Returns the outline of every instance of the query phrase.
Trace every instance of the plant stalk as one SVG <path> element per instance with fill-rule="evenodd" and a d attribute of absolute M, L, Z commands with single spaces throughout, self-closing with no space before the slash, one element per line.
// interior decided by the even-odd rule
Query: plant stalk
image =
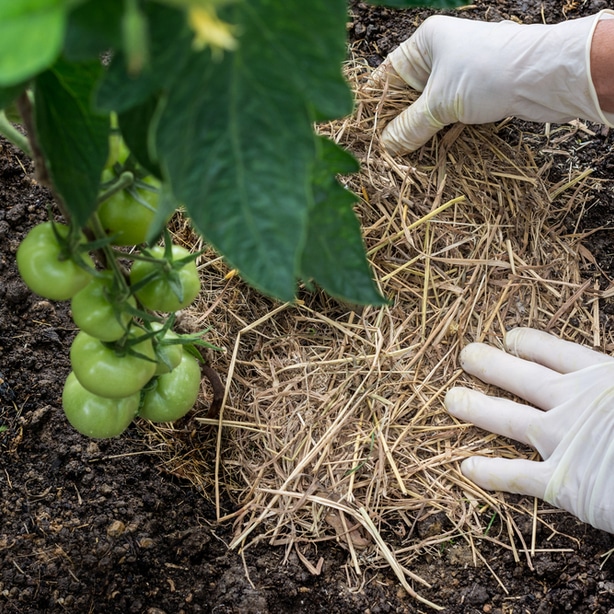
<path fill-rule="evenodd" d="M 34 163 L 37 176 L 39 181 L 50 190 L 58 207 L 64 218 L 67 222 L 71 219 L 62 199 L 56 190 L 48 170 L 45 158 L 38 141 L 34 120 L 32 103 L 26 90 L 16 100 L 17 109 L 22 118 L 28 139 L 31 152 L 31 157 Z"/>
<path fill-rule="evenodd" d="M 28 139 L 16 129 L 6 116 L 4 110 L 0 110 L 0 134 L 20 149 L 30 157 L 32 157 L 32 153 Z"/>
<path fill-rule="evenodd" d="M 114 250 L 109 245 L 105 245 L 101 250 L 104 257 L 104 264 L 113 271 L 114 276 L 120 284 L 123 292 L 131 293 L 127 281 L 128 274 L 123 268 L 117 260 Z M 90 227 L 95 237 L 98 238 L 105 237 L 106 234 L 97 214 L 95 212 L 90 219 Z"/>

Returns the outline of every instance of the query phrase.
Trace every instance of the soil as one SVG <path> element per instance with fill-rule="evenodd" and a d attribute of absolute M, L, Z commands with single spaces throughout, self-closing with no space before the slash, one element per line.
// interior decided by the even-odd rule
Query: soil
<path fill-rule="evenodd" d="M 0 581 L 0 611 L 4 613 L 116 613 L 171 614 L 205 612 L 227 613 L 348 612 L 417 612 L 430 611 L 407 596 L 390 570 L 369 570 L 358 587 L 347 580 L 348 552 L 327 542 L 317 549 L 324 562 L 320 575 L 312 574 L 291 554 L 288 558 L 284 549 L 260 543 L 241 554 L 228 549 L 233 525 L 216 523 L 211 500 L 179 477 L 166 473 L 135 426 L 118 440 L 90 441 L 68 428 L 61 410 L 61 389 L 69 368 L 68 349 L 75 332 L 66 304 L 43 300 L 33 295 L 20 280 L 14 264 L 16 248 L 28 229 L 45 218 L 49 194 L 36 181 L 29 160 L 3 141 L 0 150 Z M 562 511 L 552 521 L 558 533 L 538 536 L 537 552 L 529 559 L 514 560 L 512 553 L 484 543 L 481 551 L 487 564 L 472 561 L 470 550 L 455 542 L 426 554 L 416 572 L 431 583 L 431 589 L 420 589 L 423 596 L 444 606 L 447 613 L 614 613 L 614 560 L 606 554 L 614 548 L 614 536 L 591 528 Z M 353 52 L 375 66 L 433 10 L 398 11 L 352 2 L 348 29 Z M 495 20 L 510 17 L 524 22 L 553 21 L 593 13 L 607 4 L 603 0 L 536 3 L 525 0 L 491 0 L 461 12 L 465 18 Z M 613 188 L 605 183 L 594 195 L 579 224 L 580 231 L 602 228 L 588 238 L 596 264 L 585 274 L 597 277 L 605 288 L 614 277 L 613 239 L 609 229 L 614 223 Z M 553 182 L 573 168 L 595 167 L 595 177 L 610 179 L 612 135 L 596 126 L 594 136 L 584 139 L 582 148 L 570 144 L 549 169 Z M 602 309 L 605 327 L 611 327 L 612 304 L 604 299 Z M 536 128 L 534 147 L 538 157 L 548 142 Z M 532 529 L 519 518 L 520 530 L 529 537 Z M 574 230 L 580 211 L 570 215 L 569 227 Z M 232 513 L 235 503 L 227 498 L 224 513 Z M 431 530 L 427 525 L 418 527 L 418 533 Z"/>

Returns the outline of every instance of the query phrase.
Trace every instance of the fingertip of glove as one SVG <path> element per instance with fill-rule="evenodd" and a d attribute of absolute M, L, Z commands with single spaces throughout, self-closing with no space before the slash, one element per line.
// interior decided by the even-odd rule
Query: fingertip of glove
<path fill-rule="evenodd" d="M 473 368 L 478 365 L 483 356 L 485 350 L 488 351 L 489 347 L 485 344 L 479 342 L 475 342 L 467 345 L 462 349 L 459 355 L 459 362 L 464 371 L 472 372 Z"/>
<path fill-rule="evenodd" d="M 406 84 L 401 77 L 400 77 L 392 64 L 390 57 L 388 57 L 378 66 L 372 71 L 367 83 L 369 87 L 382 89 L 387 84 L 398 87 L 405 86 Z"/>
<path fill-rule="evenodd" d="M 475 473 L 476 463 L 476 457 L 470 457 L 463 460 L 460 465 L 461 473 L 466 477 L 474 481 L 473 477 Z"/>
<path fill-rule="evenodd" d="M 444 405 L 448 413 L 462 420 L 466 420 L 469 418 L 470 402 L 470 398 L 474 391 L 461 387 L 455 387 L 448 390 L 444 398 Z"/>
<path fill-rule="evenodd" d="M 463 397 L 463 388 L 459 387 L 455 387 L 448 390 L 445 395 L 444 400 L 444 404 L 448 412 L 454 414 L 456 407 Z"/>
<path fill-rule="evenodd" d="M 505 333 L 504 344 L 506 350 L 515 355 L 518 353 L 517 350 L 519 340 L 522 336 L 526 329 L 522 327 L 518 327 L 510 330 Z"/>
<path fill-rule="evenodd" d="M 381 143 L 387 153 L 393 156 L 400 156 L 417 150 L 421 145 L 414 147 L 410 146 L 406 143 L 403 143 L 398 137 L 396 128 L 392 128 L 393 124 L 392 122 L 386 126 L 382 132 L 381 137 Z"/>
<path fill-rule="evenodd" d="M 531 353 L 532 349 L 548 342 L 553 339 L 553 335 L 544 331 L 527 327 L 518 327 L 506 332 L 504 343 L 506 350 L 513 355 L 523 357 L 527 352 Z"/>

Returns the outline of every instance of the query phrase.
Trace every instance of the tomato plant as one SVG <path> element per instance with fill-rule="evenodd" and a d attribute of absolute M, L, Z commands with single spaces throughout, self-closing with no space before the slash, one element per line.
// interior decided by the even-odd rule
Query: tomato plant
<path fill-rule="evenodd" d="M 151 259 L 134 261 L 130 274 L 130 281 L 133 286 L 144 284 L 136 292 L 136 296 L 145 307 L 154 311 L 169 312 L 175 312 L 188 306 L 196 297 L 200 290 L 200 281 L 196 265 L 193 259 L 182 264 L 183 259 L 190 258 L 190 252 L 181 246 L 173 245 L 171 249 L 172 253 L 172 260 L 169 264 L 164 262 L 165 250 L 164 246 L 154 246 L 148 253 Z"/>
<path fill-rule="evenodd" d="M 20 244 L 17 253 L 17 263 L 20 274 L 30 289 L 45 298 L 56 300 L 66 300 L 70 298 L 91 280 L 91 273 L 76 262 L 73 255 L 69 253 L 68 246 L 62 246 L 58 241 L 58 236 L 62 239 L 67 239 L 69 230 L 66 225 L 49 222 L 45 222 L 34 227 Z M 83 265 L 93 268 L 93 262 L 87 254 L 80 254 Z"/>
<path fill-rule="evenodd" d="M 143 331 L 132 331 L 128 336 L 128 342 L 121 348 L 103 342 L 81 331 L 76 336 L 71 346 L 70 355 L 72 368 L 81 385 L 93 394 L 114 399 L 125 397 L 138 392 L 154 375 L 157 363 L 151 340 L 143 338 Z"/>
<path fill-rule="evenodd" d="M 194 406 L 200 392 L 201 374 L 200 367 L 197 360 L 183 351 L 180 363 L 170 372 L 159 376 L 155 379 L 152 389 L 145 392 L 139 412 L 140 416 L 154 422 L 170 422 L 180 419 Z"/>
<path fill-rule="evenodd" d="M 37 132 L 29 147 L 45 179 L 78 227 L 86 226 L 97 205 L 99 181 L 103 168 L 117 160 L 115 135 L 120 135 L 133 157 L 162 183 L 165 192 L 183 205 L 196 230 L 258 289 L 283 300 L 294 300 L 299 281 L 312 281 L 334 296 L 356 303 L 383 304 L 365 254 L 360 227 L 353 208 L 357 198 L 340 185 L 338 175 L 357 171 L 356 160 L 332 141 L 315 133 L 314 124 L 350 114 L 353 105 L 352 94 L 341 69 L 346 57 L 347 0 L 313 0 L 307 3 L 281 0 L 146 0 L 97 2 L 93 0 L 32 3 L 27 0 L 14 0 L 6 14 L 0 12 L 2 31 L 12 35 L 0 38 L 0 110 L 15 101 L 25 122 Z M 454 6 L 459 0 L 371 0 L 377 4 Z M 15 35 L 28 24 L 46 32 L 42 38 Z M 103 52 L 111 58 L 107 66 L 99 61 Z"/>
<path fill-rule="evenodd" d="M 138 392 L 124 398 L 114 399 L 99 396 L 90 392 L 80 384 L 74 373 L 70 373 L 65 383 L 62 396 L 62 404 L 65 415 L 69 422 L 76 430 L 85 435 L 94 438 L 109 438 L 118 436 L 128 427 L 137 413 L 140 401 L 140 396 Z"/>
<path fill-rule="evenodd" d="M 115 287 L 115 279 L 110 271 L 106 271 L 93 279 L 73 296 L 71 302 L 72 317 L 76 325 L 86 333 L 102 341 L 115 341 L 121 338 L 126 332 L 132 316 L 127 307 L 136 308 L 136 300 L 131 296 L 121 296 L 121 290 Z"/>
<path fill-rule="evenodd" d="M 314 131 L 314 124 L 351 113 L 353 97 L 341 69 L 346 57 L 347 0 L 155 0 L 40 0 L 4 0 L 0 5 L 0 117 L 14 103 L 26 128 L 27 138 L 7 121 L 0 121 L 0 132 L 34 159 L 41 182 L 48 188 L 67 225 L 44 224 L 32 230 L 16 252 L 21 276 L 33 291 L 53 300 L 70 300 L 79 331 L 70 350 L 75 378 L 88 394 L 115 399 L 134 395 L 154 377 L 158 397 L 178 398 L 171 383 L 195 366 L 179 347 L 172 347 L 168 324 L 156 331 L 152 325 L 162 312 L 172 313 L 189 305 L 199 293 L 200 281 L 194 260 L 181 247 L 143 245 L 150 237 L 162 235 L 165 222 L 180 202 L 194 229 L 257 289 L 285 301 L 293 301 L 300 281 L 355 304 L 385 304 L 372 277 L 354 207 L 357 198 L 340 184 L 338 176 L 358 171 L 354 156 Z M 420 4 L 423 0 L 372 0 L 398 7 Z M 194 393 L 194 384 L 184 384 L 192 393 L 168 406 L 185 408 Z M 66 398 L 85 398 L 71 378 Z M 74 418 L 85 402 L 64 404 Z M 454 6 L 458 0 L 429 0 L 432 6 Z M 104 411 L 115 417 L 117 406 L 109 401 Z"/>
<path fill-rule="evenodd" d="M 124 246 L 141 244 L 145 242 L 149 228 L 155 216 L 158 207 L 160 182 L 152 176 L 147 176 L 135 182 L 127 189 L 119 190 L 102 203 L 97 211 L 99 219 L 104 229 L 112 238 L 114 244 Z M 114 177 L 113 173 L 106 170 L 103 174 L 103 181 L 108 181 Z"/>

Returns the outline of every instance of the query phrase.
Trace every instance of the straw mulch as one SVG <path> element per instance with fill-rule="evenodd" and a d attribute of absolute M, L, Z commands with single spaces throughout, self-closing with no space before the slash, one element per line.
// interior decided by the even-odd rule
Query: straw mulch
<path fill-rule="evenodd" d="M 488 564 L 479 549 L 485 539 L 531 562 L 538 524 L 549 534 L 549 510 L 533 501 L 480 490 L 461 475 L 458 462 L 471 454 L 534 458 L 532 451 L 453 419 L 444 409 L 443 396 L 451 385 L 484 386 L 458 370 L 458 353 L 467 342 L 481 340 L 500 347 L 506 329 L 520 325 L 549 330 L 567 339 L 604 349 L 609 343 L 600 327 L 598 292 L 592 280 L 583 278 L 580 271 L 592 258 L 568 224 L 584 205 L 586 188 L 595 184 L 588 170 L 573 171 L 561 185 L 548 185 L 520 131 L 514 148 L 497 136 L 500 126 L 450 127 L 416 154 L 395 159 L 384 152 L 377 141 L 381 128 L 413 99 L 413 91 L 389 88 L 385 91 L 367 85 L 369 70 L 358 62 L 347 69 L 358 99 L 354 116 L 321 127 L 322 132 L 352 151 L 363 165 L 360 174 L 340 179 L 361 198 L 357 205 L 369 257 L 381 292 L 392 300 L 390 307 L 360 309 L 340 304 L 322 294 L 302 292 L 296 304 L 277 304 L 246 286 L 209 250 L 199 262 L 204 288 L 199 305 L 182 316 L 182 325 L 192 329 L 213 326 L 207 338 L 227 350 L 224 354 L 211 353 L 211 362 L 226 384 L 220 419 L 205 420 L 206 401 L 188 426 L 146 427 L 150 449 L 160 454 L 165 469 L 189 479 L 215 501 L 220 519 L 235 522 L 234 548 L 244 548 L 257 541 L 284 546 L 288 557 L 294 552 L 313 574 L 323 569 L 317 543 L 333 539 L 348 551 L 348 581 L 360 585 L 367 568 L 391 566 L 407 593 L 436 608 L 419 594 L 428 580 L 415 573 L 422 555 L 453 539 L 467 544 L 472 560 Z M 534 524 L 533 540 L 526 540 L 517 524 L 523 516 Z M 175 232 L 195 249 L 202 245 L 180 226 Z M 230 495 L 239 511 L 225 517 L 221 507 Z M 423 520 L 437 520 L 422 531 Z"/>

